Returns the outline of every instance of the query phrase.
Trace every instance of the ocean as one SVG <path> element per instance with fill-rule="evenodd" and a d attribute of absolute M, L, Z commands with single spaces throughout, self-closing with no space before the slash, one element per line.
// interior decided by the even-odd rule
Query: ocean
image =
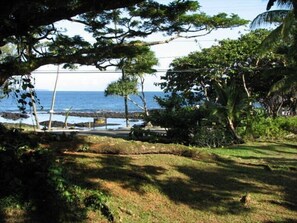
<path fill-rule="evenodd" d="M 71 111 L 84 112 L 108 111 L 117 112 L 124 112 L 124 102 L 122 97 L 118 96 L 109 96 L 105 97 L 104 92 L 100 91 L 87 91 L 83 92 L 79 91 L 58 91 L 56 94 L 56 98 L 55 102 L 54 111 L 59 112 L 64 112 L 71 108 Z M 41 103 L 37 107 L 40 112 L 47 112 L 50 110 L 53 92 L 51 91 L 37 91 L 37 97 Z M 18 112 L 17 104 L 17 100 L 12 94 L 8 98 L 0 99 L 0 112 Z M 149 109 L 159 108 L 159 106 L 153 97 L 158 96 L 164 96 L 164 92 L 144 92 L 147 100 L 147 105 Z M 129 111 L 133 112 L 138 111 L 142 110 L 133 104 L 134 103 L 129 102 Z M 141 105 L 141 101 L 138 96 L 132 95 L 130 97 Z"/>
<path fill-rule="evenodd" d="M 79 91 L 58 91 L 56 94 L 56 98 L 54 108 L 54 113 L 65 112 L 70 109 L 73 112 L 124 112 L 124 101 L 122 97 L 118 96 L 104 96 L 104 92 L 100 91 L 87 91 L 83 92 Z M 37 108 L 38 117 L 40 122 L 45 121 L 49 119 L 49 113 L 51 106 L 53 91 L 37 91 L 37 97 L 39 101 Z M 17 102 L 17 98 L 11 95 L 7 98 L 0 99 L 0 112 L 19 112 Z M 154 98 L 155 96 L 160 97 L 164 96 L 164 92 L 145 92 L 145 96 L 147 101 L 147 105 L 148 109 L 157 109 L 159 106 Z M 26 119 L 21 119 L 14 121 L 5 119 L 0 116 L 0 122 L 4 122 L 17 123 L 21 122 L 27 124 L 34 124 L 34 120 L 32 116 Z M 77 117 L 71 116 L 68 119 L 68 123 L 89 122 L 93 122 L 92 118 Z M 120 127 L 124 125 L 124 119 L 109 119 L 107 120 L 116 126 Z M 129 112 L 139 112 L 141 109 L 129 101 L 128 108 L 129 106 Z M 55 113 L 52 120 L 59 121 L 65 121 L 65 116 L 56 114 Z M 131 98 L 141 105 L 141 101 L 138 96 L 132 95 Z M 30 112 L 29 107 L 26 111 Z"/>

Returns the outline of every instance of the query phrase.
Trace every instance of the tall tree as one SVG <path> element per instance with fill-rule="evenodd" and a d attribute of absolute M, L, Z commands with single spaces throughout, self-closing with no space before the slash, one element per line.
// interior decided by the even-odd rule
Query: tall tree
<path fill-rule="evenodd" d="M 106 62 L 111 60 L 128 57 L 133 57 L 143 50 L 143 45 L 150 45 L 160 43 L 160 41 L 149 43 L 139 43 L 136 39 L 143 38 L 160 31 L 169 37 L 165 42 L 182 36 L 186 33 L 190 33 L 194 36 L 204 35 L 218 28 L 225 28 L 239 26 L 247 22 L 234 15 L 229 16 L 223 13 L 212 16 L 208 16 L 203 13 L 196 13 L 199 8 L 199 4 L 195 1 L 188 0 L 180 1 L 174 1 L 166 5 L 152 1 L 139 1 L 137 0 L 125 2 L 113 1 L 98 1 L 98 5 L 92 1 L 68 1 L 52 2 L 44 1 L 39 2 L 19 1 L 11 3 L 12 5 L 6 7 L 9 14 L 4 13 L 0 17 L 1 29 L 8 31 L 1 32 L 2 45 L 10 42 L 15 45 L 19 45 L 18 55 L 14 57 L 6 57 L 0 61 L 0 85 L 10 76 L 27 74 L 43 65 L 50 64 L 61 64 L 65 63 L 72 64 L 93 65 L 100 69 L 106 69 Z M 94 43 L 89 43 L 79 36 L 70 37 L 58 32 L 54 23 L 62 19 L 69 19 L 71 22 L 85 24 L 86 30 L 93 34 L 94 39 Z M 113 21 L 114 16 L 118 17 L 118 27 L 116 33 Z M 35 52 L 29 56 L 25 49 L 29 47 Z M 113 9 L 122 9 L 117 11 L 116 16 Z M 22 5 L 25 9 L 21 11 Z M 6 27 L 8 23 L 11 28 Z M 15 9 L 15 13 L 11 12 Z M 117 41 L 121 39 L 125 41 Z"/>
<path fill-rule="evenodd" d="M 226 40 L 220 41 L 218 45 L 205 49 L 200 52 L 196 52 L 192 53 L 188 56 L 174 60 L 172 64 L 172 69 L 168 70 L 165 76 L 162 77 L 163 81 L 160 85 L 166 92 L 181 93 L 191 106 L 204 104 L 208 106 L 216 116 L 220 123 L 224 122 L 227 129 L 229 129 L 235 138 L 239 139 L 235 131 L 238 124 L 246 118 L 253 103 L 258 102 L 269 108 L 273 108 L 272 97 L 269 93 L 270 86 L 283 78 L 282 74 L 274 75 L 263 75 L 264 72 L 273 68 L 284 68 L 283 60 L 275 54 L 270 53 L 261 56 L 258 51 L 258 47 L 262 40 L 267 36 L 269 32 L 264 30 L 258 30 L 242 36 L 237 40 Z"/>
<path fill-rule="evenodd" d="M 148 111 L 145 98 L 144 87 L 145 75 L 153 73 L 155 71 L 152 67 L 158 63 L 157 59 L 152 51 L 148 50 L 138 55 L 134 58 L 130 58 L 122 59 L 120 64 L 120 68 L 122 72 L 122 76 L 119 80 L 108 85 L 107 89 L 105 91 L 105 96 L 114 95 L 122 96 L 124 99 L 125 112 L 126 126 L 129 127 L 128 108 L 128 101 L 132 102 L 135 105 L 144 111 L 145 115 L 148 116 Z M 141 105 L 135 101 L 131 99 L 130 95 L 138 95 L 142 101 L 143 105 Z M 139 93 L 137 84 L 140 82 L 141 93 Z"/>
<path fill-rule="evenodd" d="M 124 98 L 125 117 L 126 123 L 126 127 L 129 127 L 129 122 L 128 105 L 129 95 L 135 95 L 138 93 L 137 88 L 137 79 L 133 78 L 130 77 L 125 74 L 125 68 L 123 67 L 121 68 L 122 72 L 122 77 L 118 80 L 109 84 L 105 91 L 105 96 L 115 95 L 120 96 Z"/>
<path fill-rule="evenodd" d="M 297 78 L 296 73 L 297 57 L 297 53 L 296 49 L 297 45 L 297 9 L 297 2 L 294 0 L 269 0 L 267 6 L 267 11 L 257 16 L 250 25 L 253 27 L 257 28 L 267 23 L 272 24 L 278 24 L 278 27 L 273 30 L 262 42 L 260 46 L 261 52 L 273 51 L 282 54 L 286 59 L 284 68 L 274 68 L 269 70 L 269 73 L 277 75 L 281 72 L 283 77 L 277 82 L 272 85 L 269 93 L 274 102 L 279 104 L 274 110 L 280 110 L 284 103 L 284 98 L 289 97 L 292 103 L 287 104 L 294 115 L 297 111 L 296 105 L 297 97 L 296 93 L 297 89 Z M 284 6 L 286 7 L 279 10 L 269 10 L 276 3 L 280 6 Z M 277 112 L 272 112 L 276 115 L 277 115 Z"/>
<path fill-rule="evenodd" d="M 137 78 L 140 85 L 140 91 L 138 94 L 142 102 L 143 106 L 142 108 L 146 116 L 150 115 L 149 114 L 146 101 L 144 89 L 145 76 L 149 74 L 151 75 L 155 73 L 157 71 L 152 67 L 158 64 L 158 60 L 155 56 L 154 52 L 152 51 L 148 51 L 138 55 L 134 58 L 130 59 L 126 61 L 125 70 L 128 75 Z M 142 106 L 137 106 L 140 107 Z"/>

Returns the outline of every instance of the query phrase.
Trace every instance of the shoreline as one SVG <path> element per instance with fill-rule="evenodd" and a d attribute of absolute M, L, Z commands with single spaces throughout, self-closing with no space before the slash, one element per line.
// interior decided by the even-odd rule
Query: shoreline
<path fill-rule="evenodd" d="M 119 118 L 124 119 L 125 117 L 125 113 L 123 112 L 85 112 L 77 111 L 73 111 L 68 113 L 68 116 L 76 117 L 93 118 Z M 0 112 L 0 117 L 5 118 L 3 119 L 11 120 L 15 121 L 21 119 L 25 119 L 30 118 L 30 114 L 23 114 L 19 112 Z M 131 112 L 127 115 L 129 119 L 143 119 L 144 113 L 142 112 Z M 61 115 L 66 117 L 67 113 L 68 112 L 56 112 L 53 114 L 57 115 Z M 47 112 L 43 113 L 41 114 L 50 114 Z"/>
<path fill-rule="evenodd" d="M 81 117 L 85 117 L 98 118 L 102 117 L 107 118 L 125 118 L 125 113 L 123 112 L 83 112 L 77 111 L 79 112 L 74 111 L 73 112 L 69 112 L 68 116 Z M 128 117 L 129 118 L 138 119 L 143 118 L 144 114 L 143 112 L 129 112 Z M 54 114 L 57 114 L 66 116 L 66 113 L 68 112 L 58 112 Z"/>
<path fill-rule="evenodd" d="M 68 114 L 65 112 L 58 112 L 54 113 L 52 120 L 52 127 L 65 128 L 65 127 L 70 128 L 95 128 L 102 127 L 114 129 L 124 127 L 125 125 L 125 116 L 124 112 L 79 112 L 73 111 Z M 31 114 L 23 114 L 19 112 L 0 112 L 0 123 L 15 124 L 19 124 L 19 123 L 32 126 L 35 126 L 34 116 Z M 141 112 L 130 112 L 129 115 L 129 121 L 132 125 L 136 124 L 137 125 L 143 123 L 144 114 Z M 42 126 L 48 126 L 50 113 L 43 112 L 38 114 L 39 124 Z"/>

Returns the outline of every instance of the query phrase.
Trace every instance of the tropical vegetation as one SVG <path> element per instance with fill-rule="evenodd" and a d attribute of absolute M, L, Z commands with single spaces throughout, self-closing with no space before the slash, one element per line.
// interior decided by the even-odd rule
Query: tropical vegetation
<path fill-rule="evenodd" d="M 55 134 L 48 132 L 35 132 L 0 123 L 0 222 L 297 222 L 296 159 L 297 111 L 296 68 L 297 58 L 296 53 L 297 33 L 296 29 L 297 7 L 295 0 L 268 0 L 267 9 L 271 8 L 274 3 L 287 4 L 292 7 L 285 11 L 270 11 L 256 18 L 280 23 L 279 27 L 272 31 L 256 30 L 243 35 L 237 40 L 224 39 L 211 47 L 174 60 L 159 84 L 166 94 L 166 98 L 156 98 L 162 109 L 146 112 L 145 118 L 154 125 L 162 126 L 166 133 L 138 127 L 132 128 L 129 140 L 95 135 L 78 135 L 74 132 Z M 197 1 L 174 1 L 168 4 L 151 1 L 133 0 L 129 1 L 53 0 L 28 1 L 16 0 L 0 6 L 0 71 L 1 97 L 13 93 L 18 98 L 20 111 L 26 112 L 26 105 L 32 106 L 38 102 L 30 76 L 31 72 L 45 64 L 61 64 L 65 67 L 74 68 L 78 65 L 95 65 L 99 70 L 113 66 L 122 70 L 122 78 L 107 87 L 106 94 L 121 95 L 127 103 L 130 94 L 138 94 L 137 84 L 139 80 L 143 90 L 144 75 L 154 73 L 153 66 L 158 62 L 148 46 L 165 42 L 184 36 L 188 38 L 207 34 L 215 29 L 239 26 L 248 22 L 235 15 L 220 14 L 209 16 L 199 11 L 200 7 Z M 86 30 L 93 36 L 93 42 L 86 41 L 80 36 L 68 36 L 56 28 L 56 22 L 63 19 L 85 25 Z M 157 32 L 163 33 L 166 38 L 153 42 L 139 41 Z M 275 38 L 279 31 L 282 38 Z"/>

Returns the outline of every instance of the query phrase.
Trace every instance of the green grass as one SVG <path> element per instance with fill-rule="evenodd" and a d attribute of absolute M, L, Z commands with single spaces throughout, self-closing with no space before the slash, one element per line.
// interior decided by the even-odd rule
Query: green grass
<path fill-rule="evenodd" d="M 38 133 L 23 138 L 30 141 L 38 141 L 38 148 L 49 148 L 57 152 L 55 159 L 55 164 L 64 168 L 63 176 L 69 186 L 76 189 L 77 195 L 82 198 L 90 194 L 102 192 L 107 196 L 107 205 L 115 218 L 115 222 L 132 223 L 142 223 L 161 222 L 166 223 L 195 222 L 274 222 L 278 223 L 287 222 L 297 222 L 297 164 L 297 144 L 284 142 L 250 143 L 226 148 L 210 149 L 190 147 L 174 144 L 155 144 L 96 136 L 81 136 L 75 137 L 55 136 Z M 23 204 L 13 197 L 0 200 L 0 222 L 25 222 L 32 206 L 22 207 Z M 103 216 L 99 210 L 89 209 L 79 222 L 108 222 L 107 218 Z M 251 201 L 244 205 L 240 200 L 247 192 L 251 195 Z"/>
<path fill-rule="evenodd" d="M 226 148 L 208 150 L 196 148 L 190 149 L 200 153 L 209 153 L 214 155 L 201 160 L 169 154 L 138 154 L 128 155 L 129 147 L 134 151 L 135 142 L 116 141 L 115 139 L 107 139 L 113 141 L 117 151 L 117 155 L 112 155 L 88 153 L 77 153 L 69 152 L 64 155 L 65 166 L 72 183 L 77 184 L 84 189 L 96 189 L 105 192 L 109 197 L 108 204 L 118 222 L 297 222 L 297 204 L 295 200 L 297 193 L 296 185 L 297 181 L 296 163 L 297 149 L 295 144 L 277 143 L 255 143 Z M 250 204 L 244 205 L 239 201 L 246 193 L 250 193 L 252 198 Z M 103 221 L 100 215 L 96 215 L 95 220 L 91 218 L 90 221 Z M 125 156 L 119 151 L 122 145 Z M 154 144 L 155 148 L 167 146 Z M 167 145 L 172 148 L 175 145 Z M 272 165 L 271 169 L 266 167 Z M 143 144 L 147 147 L 150 144 Z M 112 150 L 112 146 L 108 148 Z"/>

